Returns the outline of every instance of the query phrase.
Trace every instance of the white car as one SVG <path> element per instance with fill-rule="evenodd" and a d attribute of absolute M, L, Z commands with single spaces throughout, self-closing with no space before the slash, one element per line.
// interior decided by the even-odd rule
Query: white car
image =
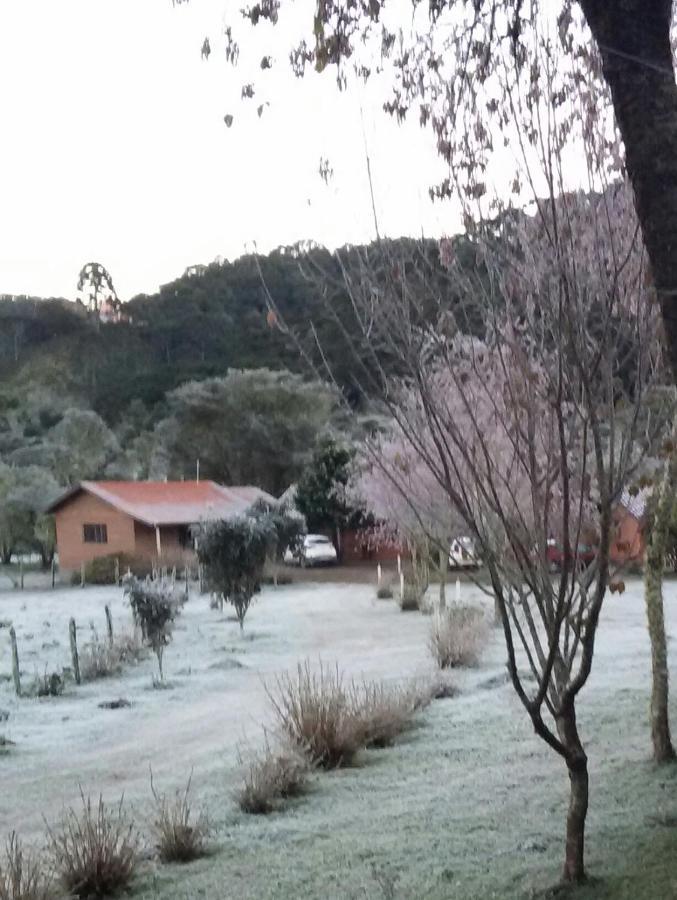
<path fill-rule="evenodd" d="M 294 553 L 288 548 L 284 555 L 284 562 L 288 564 L 309 565 L 333 564 L 337 562 L 337 554 L 333 544 L 329 538 L 323 535 L 308 534 L 304 536 L 301 548 Z"/>
<path fill-rule="evenodd" d="M 473 541 L 470 537 L 463 536 L 455 539 L 451 544 L 449 556 L 449 564 L 451 568 L 476 568 L 480 566 L 481 561 L 476 552 Z"/>

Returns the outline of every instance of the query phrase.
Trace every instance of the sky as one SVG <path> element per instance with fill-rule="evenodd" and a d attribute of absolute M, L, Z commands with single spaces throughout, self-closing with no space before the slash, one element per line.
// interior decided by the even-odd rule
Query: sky
<path fill-rule="evenodd" d="M 331 73 L 295 79 L 285 59 L 300 26 L 312 22 L 312 0 L 298 0 L 277 27 L 242 28 L 238 0 L 194 0 L 175 7 L 170 0 L 1 0 L 0 11 L 0 119 L 0 293 L 76 297 L 77 274 L 84 263 L 97 260 L 108 268 L 121 299 L 152 291 L 181 274 L 187 266 L 308 239 L 333 247 L 372 239 L 374 226 L 365 158 L 365 143 L 370 156 L 379 227 L 382 233 L 439 235 L 459 231 L 458 218 L 449 204 L 430 203 L 427 189 L 443 175 L 430 136 L 414 122 L 399 126 L 381 111 L 382 90 L 377 83 L 338 93 Z M 230 20 L 248 41 L 240 57 L 255 60 L 269 50 L 278 64 L 265 73 L 227 65 L 221 33 Z M 241 86 L 255 75 L 262 88 L 255 101 L 240 101 Z M 329 160 L 334 174 L 328 185 L 317 174 L 321 157 Z M 206 63 L 199 52 L 208 33 L 214 51 Z M 255 106 L 264 99 L 270 103 L 259 120 Z M 226 113 L 235 116 L 231 129 L 223 123 Z"/>

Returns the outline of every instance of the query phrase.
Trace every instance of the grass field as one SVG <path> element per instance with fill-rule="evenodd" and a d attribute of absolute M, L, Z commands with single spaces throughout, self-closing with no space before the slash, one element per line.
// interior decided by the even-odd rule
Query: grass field
<path fill-rule="evenodd" d="M 568 782 L 563 764 L 535 735 L 505 678 L 501 635 L 495 632 L 480 669 L 458 674 L 459 696 L 432 704 L 414 730 L 389 750 L 364 752 L 355 767 L 315 776 L 311 793 L 282 813 L 257 818 L 239 813 L 231 795 L 238 782 L 237 746 L 261 741 L 261 724 L 271 724 L 263 684 L 305 657 L 339 662 L 350 675 L 389 679 L 430 674 L 425 642 L 429 621 L 417 613 L 401 614 L 392 601 L 374 601 L 371 586 L 312 584 L 265 590 L 249 615 L 244 640 L 231 618 L 210 610 L 206 598 L 191 598 L 165 660 L 173 691 L 151 691 L 152 660 L 118 678 L 84 686 L 57 700 L 15 701 L 6 683 L 0 684 L 0 707 L 9 707 L 8 736 L 17 743 L 11 754 L 1 759 L 0 830 L 16 827 L 39 840 L 42 814 L 52 818 L 77 796 L 78 785 L 113 800 L 123 791 L 140 827 L 148 816 L 148 764 L 163 787 L 181 787 L 193 768 L 196 797 L 214 823 L 214 854 L 188 867 L 147 865 L 134 890 L 135 896 L 156 900 L 303 898 L 418 898 L 468 900 L 540 897 L 557 881 L 561 865 Z M 580 725 L 590 759 L 591 789 L 587 852 L 591 883 L 574 894 L 582 900 L 597 898 L 677 898 L 677 768 L 658 769 L 651 763 L 647 712 L 650 667 L 640 582 L 630 582 L 625 595 L 607 600 L 600 630 L 593 673 L 580 698 Z M 2 595 L 0 617 L 14 619 L 22 646 L 45 644 L 40 628 L 62 637 L 63 623 L 78 602 L 83 631 L 90 619 L 98 623 L 104 602 L 113 602 L 116 623 L 127 614 L 114 588 Z M 665 599 L 670 637 L 677 635 L 677 591 L 671 583 Z M 114 712 L 98 710 L 99 699 L 121 695 L 131 699 L 131 708 Z M 0 675 L 8 657 L 0 630 Z M 484 603 L 468 585 L 463 595 Z M 59 657 L 62 646 L 43 651 Z"/>

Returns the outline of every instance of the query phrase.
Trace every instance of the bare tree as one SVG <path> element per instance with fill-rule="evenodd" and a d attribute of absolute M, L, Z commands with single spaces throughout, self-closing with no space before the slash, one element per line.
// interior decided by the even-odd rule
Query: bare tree
<path fill-rule="evenodd" d="M 576 701 L 590 674 L 603 600 L 608 588 L 615 586 L 609 557 L 613 507 L 656 438 L 657 424 L 643 412 L 646 397 L 663 374 L 654 295 L 630 189 L 624 180 L 610 180 L 605 145 L 615 137 L 602 126 L 590 128 L 587 101 L 553 110 L 549 102 L 554 82 L 530 97 L 513 94 L 508 108 L 521 180 L 532 189 L 529 209 L 506 205 L 491 197 L 477 167 L 469 169 L 465 197 L 477 200 L 474 220 L 468 203 L 467 221 L 472 230 L 475 266 L 459 266 L 454 241 L 441 245 L 449 279 L 441 285 L 423 260 L 396 258 L 391 244 L 381 242 L 371 258 L 365 254 L 361 271 L 344 270 L 354 316 L 369 352 L 353 356 L 366 395 L 379 397 L 391 415 L 394 428 L 480 545 L 503 628 L 511 681 L 538 735 L 565 761 L 570 783 L 563 878 L 575 882 L 585 878 L 584 850 L 588 795 L 587 757 L 577 723 Z M 567 143 L 574 129 L 586 150 L 586 190 L 567 191 Z M 546 37 L 532 48 L 543 73 L 553 64 L 553 44 Z M 551 539 L 562 546 L 562 568 L 553 579 L 547 552 Z M 407 496 L 408 480 L 389 467 L 392 482 Z M 380 440 L 370 446 L 375 466 L 383 461 Z M 534 143 L 519 138 L 532 132 L 537 119 L 541 130 Z M 592 542 L 597 550 L 591 563 L 581 547 Z M 385 361 L 397 359 L 397 378 Z M 348 349 L 354 346 L 343 328 Z"/>

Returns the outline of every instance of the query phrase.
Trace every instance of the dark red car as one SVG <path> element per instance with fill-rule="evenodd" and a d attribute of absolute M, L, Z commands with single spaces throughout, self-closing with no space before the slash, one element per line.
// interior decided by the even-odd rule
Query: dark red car
<path fill-rule="evenodd" d="M 564 549 L 553 539 L 549 539 L 547 543 L 546 557 L 552 569 L 556 571 L 560 570 L 564 561 Z M 585 568 L 595 559 L 596 551 L 594 547 L 586 544 L 579 544 L 576 551 L 576 557 L 577 563 L 580 568 Z"/>

